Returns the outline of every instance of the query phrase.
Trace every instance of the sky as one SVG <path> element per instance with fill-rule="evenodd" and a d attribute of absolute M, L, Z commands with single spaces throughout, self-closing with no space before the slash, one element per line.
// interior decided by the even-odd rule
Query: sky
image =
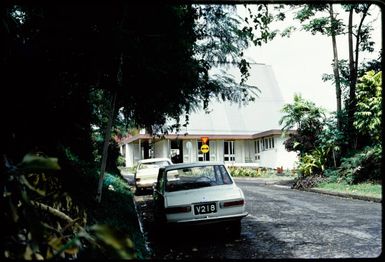
<path fill-rule="evenodd" d="M 332 74 L 332 64 L 333 55 L 331 38 L 317 34 L 313 36 L 310 32 L 300 31 L 295 31 L 290 38 L 283 38 L 278 36 L 270 42 L 266 43 L 261 46 L 249 48 L 245 54 L 248 59 L 254 62 L 267 64 L 272 66 L 277 81 L 286 102 L 289 103 L 293 102 L 294 93 L 299 93 L 305 98 L 312 101 L 318 106 L 323 107 L 329 111 L 336 111 L 336 105 L 335 87 L 331 81 L 325 82 L 322 79 L 323 73 Z M 379 8 L 375 6 L 377 13 L 372 18 L 378 17 L 375 27 L 376 29 L 373 37 L 376 43 L 376 51 L 372 54 L 361 55 L 360 61 L 365 58 L 371 58 L 376 59 L 378 56 L 378 50 L 382 47 L 381 36 L 381 18 Z M 339 59 L 348 59 L 348 55 L 347 36 L 339 36 L 337 40 Z M 282 30 L 292 22 L 288 13 L 288 19 L 283 23 L 275 23 L 272 27 Z M 239 14 L 243 14 L 241 10 Z"/>

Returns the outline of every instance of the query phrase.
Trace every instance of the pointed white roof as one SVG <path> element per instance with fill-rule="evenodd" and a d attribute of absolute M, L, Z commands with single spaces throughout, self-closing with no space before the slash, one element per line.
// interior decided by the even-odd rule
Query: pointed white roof
<path fill-rule="evenodd" d="M 247 84 L 257 86 L 261 92 L 255 100 L 244 106 L 233 103 L 214 100 L 210 101 L 209 106 L 210 113 L 205 113 L 203 109 L 189 115 L 189 124 L 185 129 L 183 126 L 179 133 L 198 134 L 206 135 L 209 134 L 231 134 L 235 135 L 248 134 L 253 134 L 262 132 L 273 129 L 280 129 L 278 122 L 282 115 L 280 111 L 285 103 L 271 66 L 263 64 L 253 63 L 249 69 L 250 75 Z M 229 74 L 233 75 L 236 79 L 240 79 L 240 74 L 237 68 L 232 67 L 227 70 L 223 68 Z"/>

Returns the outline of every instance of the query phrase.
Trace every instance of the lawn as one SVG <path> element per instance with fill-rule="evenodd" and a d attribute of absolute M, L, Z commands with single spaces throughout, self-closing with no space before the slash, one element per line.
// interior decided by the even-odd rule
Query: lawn
<path fill-rule="evenodd" d="M 320 189 L 329 191 L 334 192 L 338 192 L 347 193 L 355 195 L 359 195 L 378 198 L 382 198 L 382 185 L 380 184 L 368 183 L 363 183 L 354 185 L 350 185 L 346 183 L 335 183 L 337 182 L 330 183 L 324 182 L 317 185 L 316 189 Z"/>

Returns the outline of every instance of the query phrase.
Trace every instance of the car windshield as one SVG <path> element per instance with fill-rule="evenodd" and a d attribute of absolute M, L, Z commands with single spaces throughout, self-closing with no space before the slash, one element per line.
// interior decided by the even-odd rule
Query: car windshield
<path fill-rule="evenodd" d="M 158 168 L 163 167 L 169 165 L 169 162 L 165 160 L 163 161 L 158 161 L 142 163 L 139 165 L 138 170 L 140 170 L 150 168 Z"/>
<path fill-rule="evenodd" d="M 166 173 L 166 186 L 165 190 L 168 192 L 206 187 L 228 184 L 232 184 L 230 177 L 226 170 L 224 166 L 218 165 L 212 165 L 206 166 L 192 167 L 174 170 L 171 170 Z"/>

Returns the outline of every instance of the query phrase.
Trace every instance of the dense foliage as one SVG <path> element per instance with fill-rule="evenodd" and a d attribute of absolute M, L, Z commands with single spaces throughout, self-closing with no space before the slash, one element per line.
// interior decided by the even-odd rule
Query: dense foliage
<path fill-rule="evenodd" d="M 346 128 L 338 129 L 335 114 L 327 118 L 322 118 L 317 114 L 310 114 L 317 107 L 309 101 L 305 102 L 296 96 L 293 104 L 286 104 L 282 111 L 286 113 L 282 118 L 280 122 L 285 130 L 295 125 L 298 125 L 297 134 L 291 136 L 285 143 L 287 150 L 292 151 L 298 151 L 299 156 L 298 169 L 301 174 L 302 182 L 296 182 L 300 186 L 312 186 L 316 183 L 308 183 L 309 177 L 313 176 L 317 181 L 321 181 L 319 176 L 324 176 L 334 182 L 345 182 L 349 184 L 354 184 L 368 181 L 377 183 L 381 181 L 382 139 L 382 128 L 381 124 L 382 110 L 382 72 L 369 71 L 360 78 L 356 88 L 357 96 L 357 109 L 355 114 L 354 123 L 358 137 L 361 137 L 361 142 L 358 149 L 342 152 L 342 148 L 348 141 L 346 133 L 348 129 Z M 306 121 L 317 123 L 316 125 L 304 125 L 302 124 Z M 311 105 L 315 107 L 311 110 L 303 106 L 305 104 Z M 305 114 L 309 114 L 310 117 L 306 117 Z M 316 126 L 317 130 L 311 127 Z"/>
<path fill-rule="evenodd" d="M 1 252 L 5 257 L 45 259 L 64 255 L 67 259 L 76 257 L 80 248 L 96 246 L 95 250 L 103 250 L 97 236 L 111 236 L 99 239 L 119 252 L 121 258 L 135 258 L 130 241 L 114 235 L 113 230 L 100 224 L 109 213 L 103 215 L 104 199 L 98 206 L 92 201 L 97 187 L 98 169 L 105 148 L 107 170 L 116 172 L 117 147 L 107 134 L 122 135 L 120 127 L 131 128 L 145 127 L 150 132 L 167 132 L 170 127 L 163 127 L 168 117 L 178 119 L 196 107 L 206 106 L 212 98 L 246 103 L 254 97 L 256 88 L 243 84 L 247 76 L 248 64 L 241 51 L 248 46 L 250 34 L 239 28 L 239 20 L 234 13 L 235 7 L 230 5 L 173 5 L 158 3 L 150 5 L 121 1 L 110 3 L 100 2 L 92 4 L 59 1 L 54 4 L 14 4 L 7 1 L 0 4 L 0 37 L 2 41 L 0 67 L 2 73 L 1 86 L 7 92 L 0 97 L 0 110 L 3 123 L 0 133 L 1 139 L 0 152 L 2 157 L 1 168 L 3 196 L 2 200 L 3 220 L 14 226 L 3 234 Z M 60 175 L 49 176 L 44 172 L 16 171 L 12 168 L 28 154 L 35 157 L 43 155 L 56 157 Z M 209 75 L 210 68 L 223 63 L 238 65 L 243 80 L 239 83 L 227 75 Z M 42 205 L 33 206 L 31 201 L 41 202 L 56 214 L 67 215 L 70 219 L 62 221 L 55 215 L 47 221 L 39 215 L 33 215 Z M 52 179 L 55 189 L 48 189 L 49 200 L 36 194 L 37 189 Z M 114 192 L 116 205 L 130 200 L 128 189 Z M 131 212 L 119 206 L 120 215 L 115 214 L 116 219 Z M 37 233 L 29 223 L 33 223 L 44 229 Z M 33 180 L 27 183 L 18 180 L 24 177 Z M 135 228 L 133 221 L 127 220 L 125 224 Z M 111 191 L 106 190 L 107 200 L 111 200 Z M 99 181 L 104 182 L 111 178 L 107 175 Z M 129 231 L 136 244 L 140 243 Z M 116 228 L 114 221 L 106 221 Z M 255 20 L 264 18 L 264 13 Z"/>
<path fill-rule="evenodd" d="M 127 184 L 110 175 L 106 181 L 105 190 L 112 187 L 114 191 L 106 194 L 106 201 L 102 203 L 104 209 L 113 201 L 123 204 L 118 208 L 119 213 L 109 218 L 116 222 L 114 224 L 104 219 L 109 216 L 99 216 L 100 211 L 90 209 L 90 206 L 94 206 L 90 198 L 90 188 L 85 187 L 82 189 L 83 197 L 78 193 L 74 195 L 74 190 L 66 191 L 69 176 L 75 179 L 69 174 L 63 173 L 57 159 L 39 155 L 28 154 L 24 157 L 22 162 L 15 166 L 5 159 L 8 169 L 2 173 L 2 197 L 0 201 L 2 211 L 2 222 L 1 226 L 2 236 L 1 248 L 5 258 L 34 260 L 66 258 L 71 259 L 82 257 L 89 258 L 142 258 L 144 248 L 140 246 L 142 240 L 134 231 L 139 231 L 132 201 L 128 201 L 130 197 Z M 91 173 L 87 177 L 88 183 L 96 182 Z M 75 181 L 85 185 L 81 177 Z M 123 198 L 119 195 L 127 195 Z"/>
<path fill-rule="evenodd" d="M 377 182 L 381 179 L 378 175 L 381 171 L 381 135 L 382 131 L 381 118 L 382 104 L 381 89 L 381 70 L 382 50 L 376 60 L 366 61 L 361 58 L 367 54 L 375 51 L 375 43 L 372 38 L 375 23 L 377 19 L 375 14 L 380 12 L 380 8 L 372 3 L 348 3 L 344 4 L 324 3 L 311 4 L 280 6 L 281 11 L 287 9 L 294 11 L 294 19 L 300 22 L 300 28 L 313 34 L 321 34 L 330 38 L 333 51 L 333 74 L 323 74 L 323 81 L 331 81 L 335 84 L 336 92 L 337 111 L 327 118 L 312 117 L 312 121 L 316 121 L 318 129 L 308 128 L 304 130 L 299 124 L 303 113 L 297 100 L 292 104 L 287 104 L 283 110 L 286 114 L 280 122 L 284 131 L 292 126 L 291 122 L 298 125 L 298 133 L 290 138 L 285 144 L 288 151 L 298 151 L 299 158 L 298 167 L 303 181 L 296 183 L 300 186 L 312 186 L 316 183 L 311 182 L 311 175 L 317 182 L 324 176 L 349 183 L 356 183 L 368 180 Z M 340 57 L 338 53 L 340 47 L 336 40 L 337 35 L 348 45 L 348 55 L 346 59 Z M 297 29 L 292 23 L 281 35 L 288 35 Z M 341 17 L 344 12 L 347 19 Z"/>
<path fill-rule="evenodd" d="M 289 139 L 285 141 L 285 146 L 288 151 L 299 151 L 299 155 L 302 156 L 315 148 L 317 140 L 317 136 L 322 130 L 323 124 L 325 117 L 325 110 L 316 106 L 313 102 L 306 100 L 299 94 L 295 94 L 293 104 L 286 104 L 281 110 L 284 114 L 278 123 L 284 127 L 281 128 L 285 131 L 295 128 L 297 132 L 289 135 Z"/>

